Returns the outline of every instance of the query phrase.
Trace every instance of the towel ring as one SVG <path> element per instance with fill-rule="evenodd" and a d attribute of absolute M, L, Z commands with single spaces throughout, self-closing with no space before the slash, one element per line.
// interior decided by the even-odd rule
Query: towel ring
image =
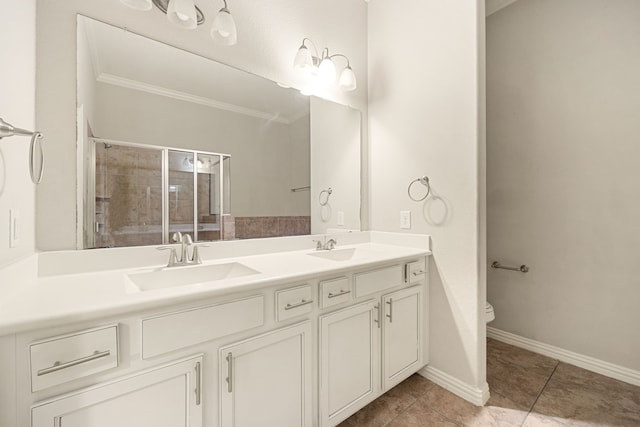
<path fill-rule="evenodd" d="M 44 169 L 44 153 L 41 141 L 43 134 L 37 131 L 32 132 L 24 129 L 17 128 L 0 118 L 0 139 L 13 136 L 31 136 L 31 140 L 29 152 L 29 168 L 31 179 L 34 184 L 39 184 L 42 180 Z M 34 170 L 35 159 L 34 158 L 36 144 L 39 152 L 39 169 L 36 173 Z"/>
<path fill-rule="evenodd" d="M 422 176 L 424 177 L 417 178 L 412 181 L 409 185 L 407 191 L 407 193 L 410 199 L 417 202 L 423 201 L 429 196 L 430 192 L 430 187 L 429 178 L 426 176 Z M 427 187 L 427 193 L 421 198 L 414 198 L 411 193 L 412 186 L 417 182 L 419 182 L 423 185 Z"/>
<path fill-rule="evenodd" d="M 332 193 L 332 188 L 330 187 L 327 189 L 322 190 L 319 194 L 319 202 L 320 206 L 325 206 L 328 204 L 329 198 Z M 324 202 L 322 201 L 322 197 L 324 193 L 326 193 L 326 197 Z"/>

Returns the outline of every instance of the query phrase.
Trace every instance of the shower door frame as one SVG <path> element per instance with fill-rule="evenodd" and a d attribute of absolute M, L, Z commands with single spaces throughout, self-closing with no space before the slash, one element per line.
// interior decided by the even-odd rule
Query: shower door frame
<path fill-rule="evenodd" d="M 85 228 L 84 235 L 84 249 L 95 248 L 96 216 L 95 204 L 96 162 L 95 147 L 97 143 L 116 145 L 135 148 L 157 150 L 161 152 L 161 175 L 162 195 L 161 199 L 162 221 L 162 244 L 170 244 L 169 227 L 169 151 L 175 151 L 192 154 L 194 160 L 193 175 L 193 240 L 198 242 L 198 175 L 197 162 L 199 154 L 219 157 L 219 178 L 217 183 L 219 202 L 219 216 L 220 240 L 224 240 L 223 225 L 223 219 L 225 209 L 224 196 L 224 162 L 226 158 L 231 159 L 231 155 L 223 153 L 148 144 L 93 137 L 88 137 L 90 144 L 88 144 L 90 162 L 87 166 L 87 198 L 84 211 L 85 215 L 83 220 Z M 91 229 L 91 234 L 87 231 Z"/>

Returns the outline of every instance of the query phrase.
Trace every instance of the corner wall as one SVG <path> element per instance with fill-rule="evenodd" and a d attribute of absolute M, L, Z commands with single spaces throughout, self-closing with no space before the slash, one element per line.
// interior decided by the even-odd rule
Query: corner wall
<path fill-rule="evenodd" d="M 430 267 L 430 370 L 453 383 L 463 384 L 467 398 L 479 404 L 486 398 L 485 337 L 484 308 L 485 299 L 484 264 L 484 215 L 481 197 L 484 193 L 483 143 L 483 63 L 484 1 L 453 0 L 449 1 L 421 0 L 373 0 L 369 5 L 369 119 L 371 216 L 372 229 L 384 231 L 406 231 L 399 228 L 399 212 L 403 210 L 411 211 L 412 233 L 426 233 L 432 236 L 433 254 Z M 427 174 L 432 185 L 432 195 L 424 202 L 412 202 L 406 193 L 410 181 Z M 424 187 L 415 183 L 413 190 L 416 197 L 424 195 Z"/>
<path fill-rule="evenodd" d="M 31 130 L 35 130 L 35 53 L 36 43 L 35 0 L 12 1 L 8 0 L 0 0 L 0 9 L 4 18 L 0 32 L 3 43 L 2 52 L 3 59 L 0 68 L 0 118 L 17 127 Z M 35 191 L 29 175 L 28 159 L 30 138 L 19 136 L 0 139 L 0 266 L 19 258 L 29 255 L 34 251 Z M 9 209 L 19 210 L 19 245 L 14 248 L 9 248 Z M 45 170 L 45 180 L 51 173 L 51 165 L 47 163 L 48 170 Z M 48 140 L 46 133 L 43 145 L 46 153 Z"/>
<path fill-rule="evenodd" d="M 640 372 L 640 309 L 640 280 L 638 274 L 640 231 L 640 143 L 640 2 L 631 0 L 521 0 L 487 18 L 488 126 L 488 243 L 489 259 L 512 265 L 528 264 L 530 272 L 525 275 L 501 270 L 489 272 L 488 299 L 495 306 L 496 320 L 490 326 L 530 339 L 631 369 Z"/>

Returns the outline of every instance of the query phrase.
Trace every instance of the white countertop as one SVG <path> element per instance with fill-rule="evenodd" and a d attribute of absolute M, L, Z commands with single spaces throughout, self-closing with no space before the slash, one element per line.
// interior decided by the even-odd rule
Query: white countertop
<path fill-rule="evenodd" d="M 30 258 L 0 270 L 0 335 L 3 335 L 138 311 L 262 288 L 280 283 L 307 280 L 313 276 L 338 274 L 342 272 L 406 258 L 429 255 L 429 237 L 425 236 L 368 232 L 340 238 L 348 244 L 338 244 L 336 252 L 352 248 L 356 251 L 350 259 L 336 261 L 309 255 L 317 251 L 310 249 L 289 250 L 297 246 L 307 247 L 312 236 L 298 237 L 280 242 L 281 239 L 260 239 L 254 243 L 248 242 L 228 246 L 226 252 L 241 255 L 225 257 L 212 250 L 202 252 L 203 266 L 236 262 L 259 272 L 250 275 L 181 286 L 142 291 L 129 278 L 128 274 L 163 269 L 163 264 L 148 264 L 143 267 L 132 267 L 101 269 L 90 269 L 90 258 L 101 259 L 101 264 L 112 267 L 118 263 L 107 258 L 129 253 L 129 265 L 132 251 L 120 250 L 105 252 L 99 250 L 71 252 L 60 254 L 37 254 Z M 62 266 L 55 272 L 56 264 L 73 263 L 75 257 L 81 260 L 83 273 L 74 273 L 72 267 Z M 144 250 L 150 251 L 149 256 L 157 257 L 154 248 L 136 248 L 137 254 Z M 272 246 L 276 251 L 243 255 L 242 252 L 265 252 L 267 246 Z M 200 266 L 172 267 L 171 270 L 196 268 Z M 225 242 L 217 242 L 213 245 L 219 250 Z M 168 257 L 168 253 L 164 252 L 162 258 Z"/>

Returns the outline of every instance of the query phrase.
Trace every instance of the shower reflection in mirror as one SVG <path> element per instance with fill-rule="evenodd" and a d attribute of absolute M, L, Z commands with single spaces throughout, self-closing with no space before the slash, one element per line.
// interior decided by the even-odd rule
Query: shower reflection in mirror
<path fill-rule="evenodd" d="M 169 243 L 169 236 L 177 231 L 191 234 L 195 241 L 210 241 L 234 239 L 234 228 L 230 220 L 230 156 L 226 154 L 172 148 L 91 138 L 92 159 L 88 176 L 93 178 L 93 184 L 87 186 L 87 221 L 93 219 L 94 224 L 85 224 L 85 247 L 98 248 L 164 244 Z"/>

